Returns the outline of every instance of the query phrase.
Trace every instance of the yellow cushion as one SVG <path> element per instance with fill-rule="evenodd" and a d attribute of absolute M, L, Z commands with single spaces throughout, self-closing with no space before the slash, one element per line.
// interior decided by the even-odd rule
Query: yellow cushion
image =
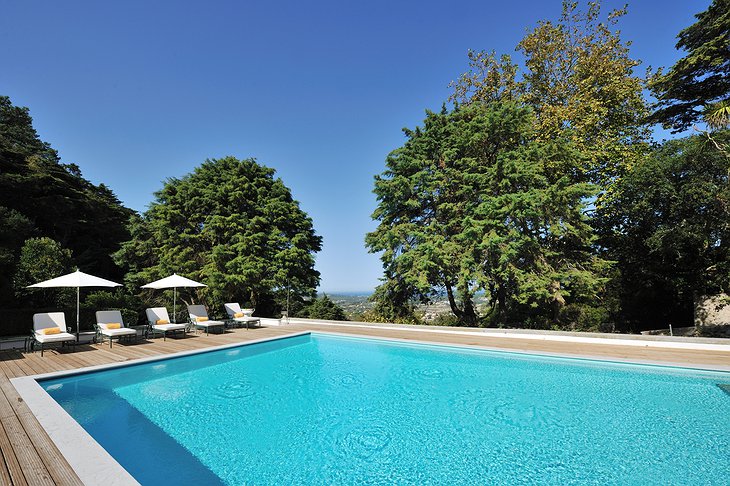
<path fill-rule="evenodd" d="M 106 326 L 107 329 L 119 329 L 122 327 L 121 324 L 122 323 L 107 323 Z"/>
<path fill-rule="evenodd" d="M 162 325 L 169 324 L 169 320 L 163 319 L 161 319 L 156 321 L 156 325 Z"/>
<path fill-rule="evenodd" d="M 239 318 L 244 317 L 244 313 L 242 312 L 238 312 L 233 315 L 235 318 Z"/>
<path fill-rule="evenodd" d="M 59 327 L 55 327 L 51 328 L 46 328 L 42 330 L 41 331 L 42 334 L 46 335 L 57 334 L 61 333 L 61 331 Z"/>
<path fill-rule="evenodd" d="M 206 317 L 196 317 L 196 321 L 199 322 L 204 322 L 210 320 Z"/>

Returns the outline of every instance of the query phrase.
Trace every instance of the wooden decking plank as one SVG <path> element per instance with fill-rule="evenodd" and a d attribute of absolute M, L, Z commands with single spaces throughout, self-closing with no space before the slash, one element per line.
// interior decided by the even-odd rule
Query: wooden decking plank
<path fill-rule="evenodd" d="M 34 416 L 28 410 L 28 414 L 20 414 L 18 417 L 25 431 L 26 431 L 41 459 L 45 464 L 48 471 L 57 485 L 82 485 L 82 483 L 76 474 L 67 463 L 58 449 L 52 441 L 48 440 L 48 436 Z"/>
<path fill-rule="evenodd" d="M 2 484 L 26 485 L 28 484 L 26 480 L 16 456 L 13 445 L 10 440 L 0 419 L 0 452 L 2 452 L 3 463 L 0 469 L 0 477 Z"/>
<path fill-rule="evenodd" d="M 8 380 L 0 380 L 0 407 L 2 407 L 2 411 L 0 413 L 0 418 L 6 418 L 15 416 L 24 403 L 19 400 L 19 396 L 13 385 Z"/>
<path fill-rule="evenodd" d="M 12 378 L 20 376 L 25 376 L 21 368 L 17 365 L 16 360 L 5 360 L 0 363 L 0 367 L 5 373 L 8 378 Z"/>
<path fill-rule="evenodd" d="M 47 485 L 51 486 L 55 484 L 54 480 L 46 468 L 32 442 L 25 431 L 19 420 L 16 416 L 1 418 L 0 422 L 4 428 L 11 443 L 17 459 L 27 482 L 32 485 Z"/>

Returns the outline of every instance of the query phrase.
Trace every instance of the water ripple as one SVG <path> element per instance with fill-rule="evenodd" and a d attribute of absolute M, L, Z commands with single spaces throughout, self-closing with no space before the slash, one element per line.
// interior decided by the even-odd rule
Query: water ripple
<path fill-rule="evenodd" d="M 215 389 L 214 394 L 218 397 L 230 400 L 238 400 L 253 397 L 256 393 L 256 389 L 248 382 L 243 381 L 241 382 L 232 382 L 234 383 L 227 382 L 220 385 Z"/>

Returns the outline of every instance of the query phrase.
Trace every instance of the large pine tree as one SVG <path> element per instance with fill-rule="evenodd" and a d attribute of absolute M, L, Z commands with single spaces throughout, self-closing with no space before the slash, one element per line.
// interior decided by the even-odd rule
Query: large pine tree
<path fill-rule="evenodd" d="M 117 261 L 128 269 L 127 282 L 134 290 L 144 283 L 176 272 L 194 279 L 203 280 L 208 286 L 199 293 L 212 308 L 221 309 L 224 302 L 234 301 L 256 307 L 260 316 L 274 313 L 278 302 L 290 291 L 294 297 L 313 296 L 319 281 L 319 274 L 314 268 L 314 253 L 321 249 L 321 238 L 315 234 L 311 218 L 303 211 L 281 179 L 274 177 L 275 171 L 257 163 L 254 159 L 239 160 L 233 157 L 205 161 L 191 173 L 179 179 L 168 179 L 148 211 L 140 218 L 135 218 L 131 227 L 132 237 L 116 255 Z"/>
<path fill-rule="evenodd" d="M 444 291 L 454 314 L 463 324 L 478 325 L 480 316 L 474 304 L 474 295 L 484 291 L 490 304 L 485 314 L 487 324 L 530 324 L 542 326 L 564 324 L 565 308 L 594 301 L 606 280 L 598 275 L 608 266 L 606 262 L 592 255 L 593 233 L 584 215 L 585 199 L 595 192 L 590 184 L 573 182 L 566 176 L 550 170 L 551 166 L 574 163 L 579 155 L 570 142 L 560 139 L 549 142 L 537 140 L 531 109 L 507 102 L 457 108 L 452 112 L 428 113 L 423 127 L 406 131 L 406 144 L 388 155 L 386 172 L 376 178 L 374 191 L 380 204 L 373 215 L 381 224 L 365 238 L 371 251 L 380 252 L 388 280 L 377 294 L 387 299 L 391 288 L 407 289 L 405 294 L 424 300 Z"/>

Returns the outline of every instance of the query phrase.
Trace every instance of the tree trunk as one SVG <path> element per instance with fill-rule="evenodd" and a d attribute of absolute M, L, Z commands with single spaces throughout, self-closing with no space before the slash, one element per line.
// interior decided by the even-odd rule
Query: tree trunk
<path fill-rule="evenodd" d="M 462 311 L 458 307 L 456 303 L 451 285 L 447 283 L 446 285 L 447 294 L 450 307 L 455 316 L 461 321 L 463 315 Z"/>
<path fill-rule="evenodd" d="M 460 309 L 457 304 L 455 299 L 453 290 L 450 284 L 446 284 L 447 295 L 451 310 L 460 321 L 467 326 L 478 326 L 478 318 L 470 295 L 465 295 L 463 299 L 463 309 Z"/>
<path fill-rule="evenodd" d="M 553 281 L 550 286 L 550 291 L 552 295 L 553 321 L 557 323 L 561 309 L 565 306 L 566 302 L 561 293 L 561 283 L 558 281 Z"/>

